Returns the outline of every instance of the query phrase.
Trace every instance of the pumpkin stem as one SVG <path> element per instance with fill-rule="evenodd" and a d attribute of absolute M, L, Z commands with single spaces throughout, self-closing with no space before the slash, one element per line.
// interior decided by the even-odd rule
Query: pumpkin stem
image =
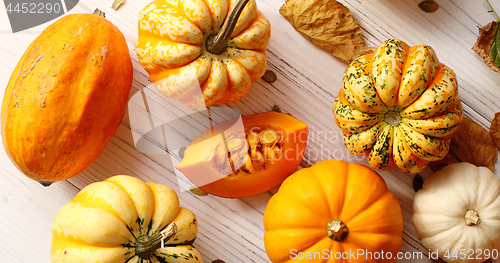
<path fill-rule="evenodd" d="M 467 210 L 464 216 L 464 219 L 467 226 L 471 226 L 478 225 L 481 221 L 479 215 L 479 214 L 476 210 L 472 209 L 468 209 L 470 210 Z"/>
<path fill-rule="evenodd" d="M 178 233 L 178 226 L 174 223 L 172 223 L 166 227 L 166 228 L 156 235 L 152 237 L 145 235 L 137 238 L 136 245 L 136 255 L 143 259 L 150 259 L 152 254 L 159 248 L 162 247 L 163 243 L 171 238 Z"/>
<path fill-rule="evenodd" d="M 327 236 L 332 239 L 340 242 L 344 240 L 347 236 L 349 232 L 347 226 L 340 220 L 333 220 L 327 224 Z"/>
<path fill-rule="evenodd" d="M 216 54 L 222 54 L 227 48 L 227 43 L 231 36 L 239 17 L 249 0 L 239 0 L 236 4 L 234 8 L 228 16 L 227 16 L 222 28 L 217 35 L 213 35 L 208 38 L 206 46 L 207 50 L 211 53 Z"/>
<path fill-rule="evenodd" d="M 490 7 L 494 13 L 497 18 L 497 20 L 499 20 L 500 22 L 500 18 L 491 4 L 489 0 L 487 0 L 487 2 Z"/>
<path fill-rule="evenodd" d="M 94 14 L 102 17 L 105 18 L 105 13 L 99 9 L 97 7 L 92 14 Z"/>
<path fill-rule="evenodd" d="M 390 125 L 395 126 L 399 125 L 401 122 L 401 117 L 399 112 L 395 111 L 390 111 L 386 114 L 385 119 L 385 121 L 390 124 Z"/>
<path fill-rule="evenodd" d="M 39 181 L 39 182 L 42 186 L 47 187 L 53 184 L 55 181 Z"/>

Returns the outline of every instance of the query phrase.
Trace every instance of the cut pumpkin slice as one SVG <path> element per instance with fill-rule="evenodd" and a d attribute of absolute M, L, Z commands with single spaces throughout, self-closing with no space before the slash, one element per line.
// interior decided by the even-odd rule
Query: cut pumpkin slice
<path fill-rule="evenodd" d="M 227 198 L 241 198 L 260 194 L 270 190 L 280 184 L 297 169 L 303 158 L 308 136 L 308 125 L 287 114 L 270 111 L 227 121 L 219 124 L 201 134 L 186 148 L 183 159 L 176 168 L 180 171 L 197 187 L 210 194 Z"/>

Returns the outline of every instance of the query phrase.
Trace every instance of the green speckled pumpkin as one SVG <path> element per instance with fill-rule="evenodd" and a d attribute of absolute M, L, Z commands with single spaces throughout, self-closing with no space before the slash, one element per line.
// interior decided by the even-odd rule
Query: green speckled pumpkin
<path fill-rule="evenodd" d="M 440 62 L 432 48 L 426 45 L 421 45 L 410 47 L 405 43 L 396 39 L 388 39 L 374 53 L 362 56 L 354 60 L 345 71 L 343 78 L 343 86 L 333 105 L 333 110 L 336 122 L 343 131 L 344 143 L 350 152 L 357 155 L 365 154 L 370 165 L 377 170 L 387 170 L 397 167 L 404 172 L 413 173 L 420 172 L 429 162 L 444 158 L 448 151 L 452 134 L 459 126 L 462 120 L 462 106 L 458 96 L 458 88 L 455 73 L 449 68 Z"/>

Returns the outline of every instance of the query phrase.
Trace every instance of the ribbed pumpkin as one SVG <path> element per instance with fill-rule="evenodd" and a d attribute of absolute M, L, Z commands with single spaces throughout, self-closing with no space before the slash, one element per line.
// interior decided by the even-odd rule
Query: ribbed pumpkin
<path fill-rule="evenodd" d="M 197 108 L 211 105 L 215 103 L 222 104 L 236 102 L 247 93 L 252 83 L 261 77 L 266 69 L 266 60 L 265 50 L 270 38 L 270 24 L 266 17 L 258 10 L 254 0 L 237 1 L 233 0 L 207 1 L 183 0 L 155 0 L 144 8 L 139 15 L 139 37 L 136 46 L 136 52 L 140 62 L 149 75 L 156 88 L 166 97 L 179 100 L 191 107 Z"/>
<path fill-rule="evenodd" d="M 130 176 L 120 175 L 109 178 L 104 181 L 91 184 L 82 189 L 77 195 L 58 212 L 54 220 L 52 232 L 51 260 L 55 263 L 63 262 L 80 263 L 115 262 L 142 262 L 203 263 L 201 255 L 192 245 L 197 235 L 198 225 L 196 217 L 190 210 L 180 207 L 178 197 L 174 190 L 167 186 L 155 183 L 147 183 Z"/>
<path fill-rule="evenodd" d="M 75 14 L 63 17 L 44 30 L 31 44 L 23 55 L 11 76 L 3 99 L 1 115 L 1 131 L 5 150 L 17 168 L 29 177 L 46 185 L 54 181 L 64 180 L 81 172 L 94 162 L 117 129 L 124 115 L 132 81 L 133 73 L 132 63 L 124 36 L 113 24 L 102 17 L 94 14 Z"/>
<path fill-rule="evenodd" d="M 388 190 L 385 182 L 375 171 L 363 165 L 336 160 L 327 160 L 316 163 L 309 168 L 300 169 L 285 180 L 275 195 L 270 199 L 264 214 L 264 224 L 265 232 L 264 239 L 266 252 L 272 263 L 289 262 L 294 259 L 300 262 L 395 262 L 397 254 L 402 246 L 403 216 L 398 201 L 392 193 Z"/>
<path fill-rule="evenodd" d="M 412 219 L 416 232 L 419 236 L 423 245 L 437 256 L 450 263 L 477 263 L 484 262 L 489 258 L 497 260 L 500 250 L 500 179 L 491 170 L 485 167 L 478 167 L 469 163 L 463 162 L 449 165 L 438 171 L 425 180 L 422 189 L 417 192 L 414 198 Z"/>
<path fill-rule="evenodd" d="M 451 69 L 440 62 L 432 48 L 426 45 L 410 47 L 405 43 L 396 39 L 388 39 L 374 53 L 362 56 L 354 60 L 344 72 L 342 88 L 333 105 L 333 110 L 336 122 L 343 131 L 345 145 L 351 153 L 358 155 L 366 154 L 369 163 L 374 169 L 385 170 L 397 167 L 404 172 L 416 173 L 422 170 L 429 162 L 444 158 L 448 151 L 452 134 L 462 122 L 462 107 L 458 95 L 458 89 L 455 74 Z"/>

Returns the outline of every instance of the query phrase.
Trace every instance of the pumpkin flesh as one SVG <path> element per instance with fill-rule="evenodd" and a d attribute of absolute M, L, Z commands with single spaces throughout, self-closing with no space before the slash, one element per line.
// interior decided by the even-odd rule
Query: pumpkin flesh
<path fill-rule="evenodd" d="M 30 45 L 13 72 L 7 87 L 2 105 L 1 125 L 3 142 L 8 155 L 19 170 L 36 181 L 47 183 L 66 179 L 79 173 L 85 169 L 96 159 L 118 127 L 124 114 L 132 81 L 133 69 L 125 39 L 120 31 L 107 20 L 97 15 L 89 14 L 67 15 L 51 25 Z"/>
<path fill-rule="evenodd" d="M 177 167 L 194 185 L 206 192 L 221 197 L 236 198 L 247 197 L 268 191 L 280 184 L 285 178 L 294 172 L 302 160 L 307 141 L 308 131 L 308 126 L 302 122 L 287 114 L 270 111 L 241 118 L 243 129 L 233 120 L 226 121 L 201 134 L 186 148 L 183 159 Z M 281 156 L 272 164 L 268 161 L 255 171 L 250 173 L 239 168 L 243 165 L 235 160 L 225 162 L 226 169 L 214 165 L 214 153 L 218 145 L 225 142 L 225 138 L 238 138 L 244 140 L 250 131 L 259 132 L 269 129 L 277 131 L 282 137 Z M 239 158 L 249 158 L 248 154 Z M 230 147 L 229 152 L 235 153 Z"/>

